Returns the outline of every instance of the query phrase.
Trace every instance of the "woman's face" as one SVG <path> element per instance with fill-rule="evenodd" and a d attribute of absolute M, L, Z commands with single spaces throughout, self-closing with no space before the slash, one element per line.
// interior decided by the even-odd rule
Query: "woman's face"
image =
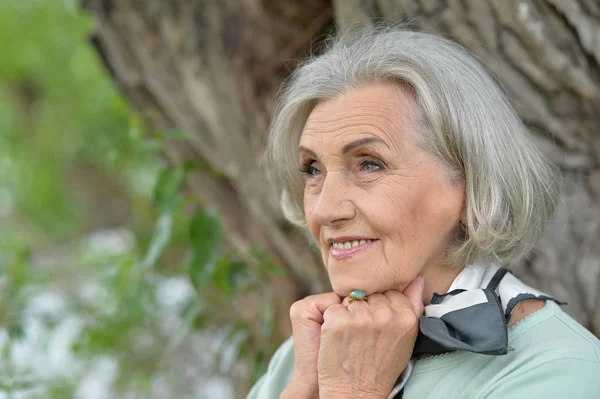
<path fill-rule="evenodd" d="M 432 156 L 416 145 L 411 138 L 410 116 L 414 102 L 401 88 L 390 84 L 373 84 L 349 91 L 343 96 L 321 102 L 311 113 L 300 138 L 299 149 L 301 167 L 305 175 L 304 208 L 308 226 L 312 236 L 319 244 L 334 292 L 345 297 L 352 289 L 360 289 L 369 294 L 390 289 L 402 290 L 418 275 L 423 275 L 428 292 L 428 281 L 439 279 L 439 273 L 452 272 L 442 263 L 448 243 L 454 238 L 459 221 L 464 219 L 464 185 L 448 177 Z"/>

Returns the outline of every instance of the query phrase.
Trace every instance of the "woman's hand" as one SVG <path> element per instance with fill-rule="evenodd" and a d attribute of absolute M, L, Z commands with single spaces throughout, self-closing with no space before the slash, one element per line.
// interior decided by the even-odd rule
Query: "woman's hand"
<path fill-rule="evenodd" d="M 332 303 L 324 310 L 318 358 L 318 384 L 320 398 L 386 398 L 391 391 L 398 377 L 406 367 L 411 357 L 418 331 L 418 322 L 423 310 L 423 277 L 418 277 L 406 287 L 403 293 L 393 290 L 368 296 L 368 301 L 354 301 L 347 307 L 341 303 Z M 311 351 L 311 362 L 314 355 Z"/>
<path fill-rule="evenodd" d="M 296 302 L 291 307 L 290 312 L 294 341 L 294 374 L 291 381 L 282 394 L 281 398 L 319 398 L 317 367 L 321 337 L 321 327 L 324 321 L 323 315 L 330 305 L 341 305 L 342 300 L 336 293 L 324 293 L 326 294 L 313 295 Z"/>

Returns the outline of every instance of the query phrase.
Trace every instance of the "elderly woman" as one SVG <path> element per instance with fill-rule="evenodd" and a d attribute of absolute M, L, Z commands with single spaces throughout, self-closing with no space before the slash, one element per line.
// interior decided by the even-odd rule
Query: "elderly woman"
<path fill-rule="evenodd" d="M 521 282 L 501 266 L 530 252 L 554 213 L 559 189 L 556 172 L 529 140 L 526 128 L 489 74 L 461 46 L 435 35 L 388 29 L 339 36 L 325 53 L 308 61 L 296 70 L 278 100 L 268 150 L 270 165 L 282 187 L 286 216 L 306 226 L 319 248 L 334 292 L 310 296 L 293 304 L 290 313 L 294 338 L 284 342 L 272 359 L 267 372 L 252 389 L 248 398 L 507 398 L 540 397 L 600 398 L 600 341 L 561 310 L 553 299 Z"/>

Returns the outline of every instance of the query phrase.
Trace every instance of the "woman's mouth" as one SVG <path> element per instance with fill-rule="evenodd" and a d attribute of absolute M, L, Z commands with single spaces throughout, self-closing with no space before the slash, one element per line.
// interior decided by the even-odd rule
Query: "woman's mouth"
<path fill-rule="evenodd" d="M 370 239 L 359 239 L 361 240 L 356 240 L 341 242 L 333 242 L 330 248 L 330 253 L 333 258 L 337 260 L 345 259 L 351 257 L 360 252 L 365 250 L 374 244 L 378 240 Z"/>

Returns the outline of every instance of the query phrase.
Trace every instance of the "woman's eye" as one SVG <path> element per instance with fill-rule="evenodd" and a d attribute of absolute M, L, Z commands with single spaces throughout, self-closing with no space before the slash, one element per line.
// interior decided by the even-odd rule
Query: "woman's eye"
<path fill-rule="evenodd" d="M 320 174 L 321 173 L 320 170 L 315 167 L 311 164 L 303 166 L 300 170 L 300 172 L 308 176 L 316 176 Z"/>
<path fill-rule="evenodd" d="M 360 162 L 361 168 L 365 171 L 373 171 L 378 170 L 382 168 L 381 164 L 372 160 L 364 160 Z"/>
<path fill-rule="evenodd" d="M 310 165 L 308 169 L 308 174 L 312 176 L 316 176 L 316 175 L 320 174 L 320 170 L 311 165 Z"/>

